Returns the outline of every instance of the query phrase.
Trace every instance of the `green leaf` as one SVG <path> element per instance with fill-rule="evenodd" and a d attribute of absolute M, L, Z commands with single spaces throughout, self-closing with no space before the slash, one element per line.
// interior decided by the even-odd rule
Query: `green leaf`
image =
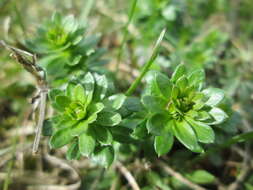
<path fill-rule="evenodd" d="M 68 152 L 67 150 L 66 156 L 67 160 L 75 160 L 80 158 L 80 154 L 78 144 L 78 142 L 76 138 L 70 145 L 68 148 Z"/>
<path fill-rule="evenodd" d="M 97 114 L 97 113 L 101 112 L 104 108 L 104 104 L 100 102 L 96 103 L 91 104 L 88 108 L 88 111 L 89 115 Z"/>
<path fill-rule="evenodd" d="M 215 106 L 219 104 L 224 98 L 224 94 L 223 90 L 216 88 L 209 88 L 204 90 L 203 91 L 203 92 L 207 98 L 209 98 L 205 104 L 211 106 Z"/>
<path fill-rule="evenodd" d="M 198 141 L 204 143 L 213 143 L 215 139 L 215 135 L 213 129 L 208 125 L 202 122 L 196 121 L 188 117 L 186 117 L 186 119 L 190 124 L 191 126 L 194 130 L 196 134 Z"/>
<path fill-rule="evenodd" d="M 144 96 L 143 96 L 141 100 L 143 104 L 149 111 L 154 112 L 163 112 L 165 108 L 167 103 L 164 99 L 157 97 L 146 95 Z"/>
<path fill-rule="evenodd" d="M 99 75 L 95 73 L 94 76 L 96 83 L 94 94 L 94 98 L 93 96 L 94 101 L 98 101 L 103 99 L 105 97 L 108 87 L 108 82 L 106 77 L 104 76 L 106 75 Z"/>
<path fill-rule="evenodd" d="M 82 57 L 82 55 L 74 55 L 76 56 L 72 58 L 71 56 L 70 60 L 69 60 L 65 63 L 70 66 L 76 66 L 80 61 Z"/>
<path fill-rule="evenodd" d="M 103 102 L 106 108 L 109 109 L 117 110 L 121 108 L 124 103 L 126 99 L 126 96 L 123 94 L 117 94 L 110 96 L 103 100 Z"/>
<path fill-rule="evenodd" d="M 169 119 L 169 118 L 165 116 L 167 115 L 161 114 L 157 113 L 159 114 L 154 114 L 153 116 L 149 118 L 147 122 L 147 126 L 148 132 L 154 135 L 162 135 L 164 131 L 166 123 L 167 123 Z"/>
<path fill-rule="evenodd" d="M 101 147 L 95 151 L 94 155 L 92 156 L 92 160 L 96 163 L 105 167 L 106 168 L 108 168 L 112 163 L 114 159 L 114 151 L 112 147 L 110 146 L 104 146 L 106 147 Z"/>
<path fill-rule="evenodd" d="M 90 103 L 92 99 L 95 86 L 95 81 L 93 76 L 89 71 L 85 76 L 83 80 L 84 80 L 85 93 L 87 97 L 86 104 L 90 104 Z"/>
<path fill-rule="evenodd" d="M 196 170 L 189 174 L 186 174 L 186 177 L 191 181 L 198 184 L 207 184 L 214 183 L 215 181 L 215 176 L 208 172 L 204 170 Z"/>
<path fill-rule="evenodd" d="M 71 81 L 67 84 L 66 91 L 66 96 L 67 96 L 73 101 L 75 99 L 74 96 L 74 90 L 76 85 L 77 84 L 72 81 Z"/>
<path fill-rule="evenodd" d="M 197 138 L 194 131 L 190 125 L 185 121 L 180 121 L 182 122 L 175 122 L 175 123 L 172 128 L 174 134 L 177 138 L 183 145 L 189 149 L 194 152 L 203 152 L 203 150 L 199 145 L 197 141 Z"/>
<path fill-rule="evenodd" d="M 51 136 L 53 133 L 53 125 L 51 120 L 50 119 L 46 119 L 45 121 L 44 119 L 42 130 L 42 134 L 45 136 Z"/>
<path fill-rule="evenodd" d="M 157 71 L 150 71 L 147 75 L 146 79 L 147 83 L 147 95 L 155 96 L 160 97 L 167 99 L 170 98 L 171 95 L 172 85 L 170 81 L 167 76 L 164 75 Z"/>
<path fill-rule="evenodd" d="M 117 125 L 121 122 L 121 118 L 120 114 L 119 114 L 115 112 L 103 111 L 98 114 L 97 123 L 104 126 L 113 126 Z"/>
<path fill-rule="evenodd" d="M 87 98 L 85 94 L 85 92 L 83 86 L 81 84 L 77 84 L 74 89 L 74 100 L 80 102 L 84 103 L 86 102 L 86 98 Z"/>
<path fill-rule="evenodd" d="M 69 15 L 65 17 L 64 18 L 62 22 L 62 26 L 64 27 L 65 31 L 70 32 L 75 31 L 77 29 L 78 25 L 78 24 L 75 19 L 73 15 Z"/>
<path fill-rule="evenodd" d="M 131 135 L 133 138 L 139 139 L 143 139 L 148 137 L 149 135 L 148 136 L 148 131 L 146 125 L 147 121 L 146 123 L 146 120 L 143 121 L 137 126 L 136 127 Z"/>
<path fill-rule="evenodd" d="M 51 89 L 48 94 L 49 100 L 53 102 L 55 101 L 57 95 L 62 95 L 63 93 L 61 90 L 57 89 Z"/>
<path fill-rule="evenodd" d="M 188 78 L 189 83 L 191 86 L 195 86 L 197 87 L 201 86 L 205 79 L 205 73 L 203 69 L 198 69 L 200 70 L 196 70 L 191 73 Z"/>
<path fill-rule="evenodd" d="M 67 96 L 58 95 L 57 97 L 56 95 L 56 103 L 61 110 L 64 111 L 67 106 L 70 106 L 68 105 L 72 102 L 71 101 Z"/>
<path fill-rule="evenodd" d="M 177 99 L 177 98 L 179 94 L 179 88 L 178 87 L 174 85 L 172 88 L 172 92 L 171 97 L 173 100 Z"/>
<path fill-rule="evenodd" d="M 100 126 L 93 126 L 89 129 L 91 129 L 91 132 L 94 138 L 102 144 L 100 145 L 111 145 L 113 140 L 113 138 L 111 133 L 106 127 Z"/>
<path fill-rule="evenodd" d="M 183 75 L 176 81 L 176 86 L 181 90 L 179 91 L 184 92 L 186 89 L 188 85 L 188 81 L 185 75 Z"/>
<path fill-rule="evenodd" d="M 96 143 L 95 139 L 91 136 L 86 133 L 82 133 L 78 138 L 79 150 L 82 155 L 87 157 L 91 155 L 94 151 Z"/>
<path fill-rule="evenodd" d="M 49 143 L 51 148 L 60 148 L 65 145 L 69 143 L 70 143 L 70 142 L 73 138 L 74 137 L 70 135 L 71 129 L 71 128 L 67 127 L 69 128 L 64 128 L 60 129 L 54 133 L 50 139 L 50 142 Z"/>
<path fill-rule="evenodd" d="M 172 75 L 171 80 L 174 84 L 182 75 L 186 74 L 186 69 L 184 64 L 181 64 L 177 66 L 173 74 Z"/>
<path fill-rule="evenodd" d="M 219 108 L 215 107 L 211 109 L 209 113 L 215 120 L 215 121 L 211 123 L 212 125 L 216 125 L 221 123 L 225 121 L 228 117 L 226 113 L 222 110 Z"/>
<path fill-rule="evenodd" d="M 173 134 L 169 132 L 166 132 L 160 136 L 156 136 L 155 139 L 154 145 L 156 153 L 158 154 L 158 156 L 164 155 L 168 153 L 172 147 L 174 141 L 173 136 Z"/>
<path fill-rule="evenodd" d="M 87 130 L 89 125 L 89 121 L 87 120 L 83 120 L 81 121 L 77 124 L 71 127 L 71 130 L 70 135 L 73 136 L 78 136 L 83 133 L 85 133 Z"/>

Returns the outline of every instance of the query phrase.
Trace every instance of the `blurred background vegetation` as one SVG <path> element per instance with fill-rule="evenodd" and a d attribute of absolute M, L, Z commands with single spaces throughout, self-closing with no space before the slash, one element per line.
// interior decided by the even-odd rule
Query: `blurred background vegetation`
<path fill-rule="evenodd" d="M 177 172 L 185 179 L 194 184 L 199 184 L 208 189 L 232 189 L 253 190 L 253 163 L 251 159 L 252 142 L 248 141 L 234 145 L 226 144 L 228 139 L 235 135 L 252 130 L 253 110 L 253 0 L 138 0 L 132 21 L 127 30 L 127 36 L 120 62 L 116 85 L 122 92 L 126 90 L 138 74 L 141 67 L 150 56 L 154 42 L 163 28 L 168 29 L 159 54 L 152 69 L 160 70 L 170 74 L 179 63 L 184 62 L 189 70 L 204 68 L 206 72 L 208 85 L 224 89 L 235 112 L 230 115 L 231 120 L 223 125 L 221 132 L 216 134 L 216 145 L 210 145 L 208 152 L 203 156 L 199 156 L 179 146 L 174 147 L 169 154 L 158 159 L 151 150 L 144 154 L 141 148 L 126 144 L 120 148 L 120 154 L 117 162 L 106 171 L 85 159 L 70 162 L 62 161 L 64 157 L 60 151 L 50 153 L 56 157 L 48 156 L 47 139 L 43 138 L 40 155 L 31 156 L 31 145 L 34 135 L 34 119 L 29 115 L 32 105 L 29 103 L 35 92 L 35 79 L 10 57 L 8 52 L 1 47 L 0 56 L 0 182 L 0 188 L 6 190 L 43 189 L 124 190 L 134 188 L 124 176 L 126 171 L 130 171 L 142 190 L 174 190 L 195 189 L 190 187 L 177 177 Z M 98 47 L 107 48 L 103 57 L 107 62 L 108 71 L 115 71 L 124 34 L 124 28 L 128 20 L 129 11 L 134 0 L 63 0 L 59 1 L 51 0 L 40 1 L 36 0 L 0 0 L 0 38 L 16 47 L 26 49 L 24 41 L 33 37 L 37 28 L 44 20 L 48 20 L 56 10 L 64 15 L 73 14 L 86 29 L 85 33 L 99 36 Z M 111 77 L 115 79 L 114 73 L 110 72 Z M 144 143 L 147 148 L 149 142 Z"/>

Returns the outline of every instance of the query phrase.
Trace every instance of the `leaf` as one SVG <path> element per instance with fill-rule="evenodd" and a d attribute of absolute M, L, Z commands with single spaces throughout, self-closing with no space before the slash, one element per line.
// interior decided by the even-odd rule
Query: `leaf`
<path fill-rule="evenodd" d="M 173 100 L 177 99 L 177 98 L 179 94 L 179 88 L 178 87 L 174 85 L 172 88 L 172 92 L 171 97 Z"/>
<path fill-rule="evenodd" d="M 87 97 L 86 104 L 90 104 L 90 103 L 92 100 L 94 90 L 95 86 L 95 81 L 92 74 L 89 71 L 85 76 L 83 80 L 84 80 L 85 93 Z"/>
<path fill-rule="evenodd" d="M 103 100 L 103 104 L 104 104 L 106 108 L 116 110 L 120 109 L 124 103 L 126 99 L 126 96 L 123 94 L 117 94 L 113 95 Z"/>
<path fill-rule="evenodd" d="M 188 78 L 189 83 L 191 86 L 195 86 L 197 87 L 201 86 L 205 79 L 205 73 L 203 69 L 198 69 L 200 70 L 196 70 L 191 73 Z"/>
<path fill-rule="evenodd" d="M 150 71 L 147 75 L 146 79 L 147 83 L 147 95 L 155 96 L 160 97 L 167 99 L 170 98 L 171 95 L 172 85 L 169 79 L 164 75 L 157 71 Z"/>
<path fill-rule="evenodd" d="M 172 75 L 171 80 L 174 84 L 182 75 L 186 74 L 186 69 L 184 64 L 179 64 L 176 68 Z"/>
<path fill-rule="evenodd" d="M 204 170 L 196 170 L 189 174 L 186 174 L 186 177 L 191 181 L 198 184 L 207 184 L 214 183 L 215 181 L 215 176 L 208 172 Z"/>
<path fill-rule="evenodd" d="M 64 18 L 62 22 L 62 25 L 64 28 L 66 32 L 71 32 L 76 30 L 78 26 L 78 24 L 75 19 L 73 15 L 69 15 L 65 17 Z"/>
<path fill-rule="evenodd" d="M 74 100 L 79 102 L 86 103 L 86 98 L 87 98 L 85 94 L 85 92 L 83 86 L 81 84 L 77 84 L 74 89 Z"/>
<path fill-rule="evenodd" d="M 70 145 L 68 148 L 68 150 L 66 154 L 67 161 L 68 160 L 75 160 L 80 158 L 80 154 L 78 145 L 78 141 L 76 140 L 74 140 Z"/>
<path fill-rule="evenodd" d="M 94 76 L 96 82 L 95 89 L 93 97 L 94 101 L 98 101 L 103 99 L 105 97 L 108 87 L 108 82 L 106 77 L 104 76 L 106 75 L 99 75 L 95 73 Z"/>
<path fill-rule="evenodd" d="M 57 97 L 56 95 L 56 103 L 61 110 L 64 111 L 67 106 L 70 106 L 68 105 L 72 102 L 71 101 L 67 96 L 58 95 Z"/>
<path fill-rule="evenodd" d="M 203 92 L 207 98 L 209 98 L 205 104 L 211 106 L 215 106 L 219 104 L 224 98 L 224 93 L 221 89 L 215 88 L 209 88 L 204 90 L 203 91 Z"/>
<path fill-rule="evenodd" d="M 66 89 L 66 96 L 67 96 L 73 101 L 75 99 L 74 96 L 74 90 L 76 85 L 77 84 L 72 81 L 68 83 Z"/>
<path fill-rule="evenodd" d="M 106 126 L 113 126 L 117 125 L 121 122 L 121 118 L 120 114 L 119 114 L 115 112 L 103 111 L 98 114 L 98 117 L 96 122 L 101 125 Z"/>
<path fill-rule="evenodd" d="M 88 157 L 92 154 L 95 148 L 96 142 L 94 138 L 86 133 L 82 133 L 78 138 L 79 150 L 82 155 Z"/>
<path fill-rule="evenodd" d="M 146 120 L 144 120 L 137 126 L 136 127 L 131 135 L 133 138 L 139 139 L 143 139 L 148 137 L 149 136 L 148 131 L 146 125 L 147 121 L 146 123 Z"/>
<path fill-rule="evenodd" d="M 100 102 L 96 103 L 94 103 L 89 106 L 88 109 L 88 114 L 91 115 L 96 114 L 100 112 L 104 109 L 104 104 Z"/>
<path fill-rule="evenodd" d="M 155 139 L 154 145 L 156 153 L 158 154 L 158 156 L 164 155 L 168 153 L 172 147 L 174 141 L 173 138 L 173 134 L 169 132 L 165 132 L 165 133 L 159 136 L 156 136 Z"/>
<path fill-rule="evenodd" d="M 176 86 L 181 90 L 179 91 L 184 92 L 186 89 L 188 85 L 188 81 L 185 75 L 183 75 L 176 81 Z"/>
<path fill-rule="evenodd" d="M 191 126 L 194 130 L 196 134 L 198 141 L 204 143 L 213 143 L 215 139 L 215 135 L 213 129 L 208 125 L 202 122 L 196 121 L 188 117 L 186 117 L 186 119 L 190 124 Z"/>
<path fill-rule="evenodd" d="M 144 106 L 151 112 L 163 112 L 165 108 L 167 103 L 164 99 L 157 97 L 146 95 L 144 96 L 143 96 L 141 100 Z"/>
<path fill-rule="evenodd" d="M 62 95 L 63 93 L 61 90 L 57 89 L 51 89 L 48 94 L 49 100 L 53 102 L 55 101 L 57 95 Z"/>
<path fill-rule="evenodd" d="M 197 138 L 194 131 L 189 124 L 185 121 L 180 121 L 182 122 L 175 122 L 174 126 L 172 127 L 173 131 L 174 134 L 177 138 L 183 145 L 189 149 L 194 152 L 203 152 L 203 150 L 199 145 L 197 141 Z"/>
<path fill-rule="evenodd" d="M 70 135 L 73 136 L 79 136 L 81 134 L 86 132 L 88 128 L 89 124 L 89 120 L 83 120 L 81 121 L 77 124 L 71 127 L 71 130 Z"/>
<path fill-rule="evenodd" d="M 101 143 L 101 145 L 111 145 L 113 140 L 112 134 L 111 133 L 106 127 L 100 126 L 92 126 L 91 129 L 92 134 L 95 139 Z"/>
<path fill-rule="evenodd" d="M 69 128 L 63 128 L 56 131 L 56 133 L 54 133 L 50 139 L 50 142 L 49 143 L 51 148 L 60 148 L 65 145 L 69 143 L 73 138 L 74 137 L 70 135 L 71 129 L 71 128 L 67 127 Z"/>
<path fill-rule="evenodd" d="M 110 128 L 110 130 L 113 136 L 113 140 L 118 142 L 120 143 L 124 143 L 128 144 L 133 143 L 135 142 L 133 138 L 130 137 L 132 130 L 129 129 L 124 127 L 118 126 L 116 127 L 114 127 Z"/>
<path fill-rule="evenodd" d="M 51 136 L 53 133 L 53 125 L 51 120 L 50 119 L 46 119 L 45 121 L 44 119 L 42 130 L 42 134 L 45 136 Z"/>
<path fill-rule="evenodd" d="M 163 114 L 158 114 L 160 113 L 156 114 L 155 114 L 147 120 L 147 126 L 148 132 L 154 135 L 162 135 L 164 131 L 166 123 L 167 123 L 169 118 L 168 118 Z"/>
<path fill-rule="evenodd" d="M 92 156 L 92 160 L 96 163 L 105 167 L 106 168 L 108 168 L 112 163 L 114 159 L 114 151 L 112 147 L 110 146 L 104 146 L 106 147 L 101 147 L 95 151 L 94 155 Z"/>
<path fill-rule="evenodd" d="M 74 57 L 70 57 L 70 59 L 65 63 L 70 66 L 75 66 L 79 63 L 82 58 L 82 55 L 75 55 Z"/>
<path fill-rule="evenodd" d="M 213 122 L 209 124 L 215 125 L 219 124 L 225 121 L 228 117 L 226 113 L 222 110 L 219 108 L 215 107 L 211 109 L 209 113 L 215 120 L 214 122 Z"/>

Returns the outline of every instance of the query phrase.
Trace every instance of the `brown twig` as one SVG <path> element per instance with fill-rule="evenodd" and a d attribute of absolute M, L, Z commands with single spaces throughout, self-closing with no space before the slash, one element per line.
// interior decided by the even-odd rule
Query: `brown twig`
<path fill-rule="evenodd" d="M 11 46 L 6 44 L 5 42 L 1 40 L 0 44 L 8 50 L 12 52 L 11 56 L 15 59 L 17 60 L 17 62 L 21 64 L 24 68 L 26 70 L 34 76 L 37 82 L 37 87 L 39 91 L 39 97 L 38 99 L 40 107 L 39 108 L 39 116 L 37 125 L 35 138 L 34 141 L 32 151 L 34 155 L 38 150 L 41 134 L 43 123 L 43 122 L 45 118 L 46 100 L 48 88 L 47 86 L 45 70 L 36 64 L 36 57 L 35 55 L 28 52 Z M 29 57 L 31 58 L 29 60 L 28 56 Z"/>
<path fill-rule="evenodd" d="M 116 166 L 125 178 L 126 178 L 133 190 L 140 190 L 140 188 L 132 174 L 130 172 L 122 163 L 118 162 L 117 161 Z"/>
<path fill-rule="evenodd" d="M 166 172 L 170 175 L 174 177 L 181 182 L 186 185 L 190 188 L 196 190 L 208 190 L 190 181 L 183 176 L 179 173 L 174 170 L 169 166 L 163 162 L 162 161 L 158 161 L 158 165 Z"/>

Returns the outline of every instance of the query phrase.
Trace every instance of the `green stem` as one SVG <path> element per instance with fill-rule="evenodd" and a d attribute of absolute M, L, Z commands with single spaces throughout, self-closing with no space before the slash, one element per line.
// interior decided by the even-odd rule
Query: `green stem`
<path fill-rule="evenodd" d="M 132 84 L 128 90 L 127 89 L 126 95 L 128 96 L 132 95 L 132 94 L 137 87 L 140 83 L 142 79 L 148 71 L 152 64 L 156 58 L 158 54 L 158 50 L 160 46 L 160 42 L 161 43 L 164 36 L 166 32 L 165 28 L 160 34 L 158 39 L 155 45 L 151 56 L 148 62 L 144 65 L 140 75 Z"/>
<path fill-rule="evenodd" d="M 122 55 L 124 45 L 125 45 L 127 38 L 128 32 L 128 28 L 131 22 L 134 15 L 135 9 L 136 9 L 137 1 L 139 0 L 133 0 L 132 7 L 131 5 L 130 11 L 128 17 L 128 21 L 124 27 L 123 35 L 123 39 L 121 44 L 120 47 L 117 57 L 116 72 L 117 74 L 118 72 L 120 63 Z"/>

